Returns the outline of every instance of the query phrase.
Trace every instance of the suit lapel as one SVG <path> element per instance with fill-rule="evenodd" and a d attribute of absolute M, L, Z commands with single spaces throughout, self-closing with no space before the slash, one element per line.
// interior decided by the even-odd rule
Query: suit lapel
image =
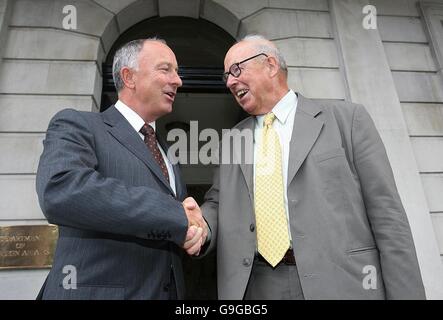
<path fill-rule="evenodd" d="M 173 195 L 173 192 L 169 184 L 163 175 L 160 168 L 154 159 L 151 153 L 141 139 L 139 135 L 119 111 L 113 106 L 103 113 L 104 122 L 109 125 L 108 132 L 116 139 L 148 167 L 157 177 L 170 191 Z"/>
<path fill-rule="evenodd" d="M 318 136 L 324 123 L 315 117 L 322 111 L 319 106 L 309 99 L 307 99 L 298 93 L 298 102 L 291 139 L 289 155 L 288 184 L 292 181 L 303 162 L 307 156 Z M 243 161 L 239 161 L 242 157 L 238 153 L 236 148 L 234 152 L 236 159 L 240 162 L 240 168 L 246 182 L 251 201 L 253 201 L 253 164 L 248 164 Z M 242 130 L 250 130 L 255 138 L 254 132 L 255 126 L 255 117 L 250 117 L 237 129 Z M 254 155 L 254 145 L 249 143 L 244 151 L 248 154 Z"/>
<path fill-rule="evenodd" d="M 288 186 L 295 176 L 303 162 L 307 156 L 318 136 L 324 123 L 315 117 L 321 112 L 321 110 L 318 105 L 312 101 L 304 97 L 300 94 L 298 94 L 298 100 L 297 107 L 291 139 L 289 157 L 288 180 Z"/>
<path fill-rule="evenodd" d="M 180 169 L 178 164 L 174 164 L 168 156 L 169 145 L 167 143 L 164 139 L 157 134 L 156 134 L 158 142 L 165 153 L 172 166 L 175 178 L 175 182 L 176 196 L 177 199 L 182 200 L 186 197 L 186 187 L 183 181 L 182 181 Z"/>
<path fill-rule="evenodd" d="M 251 201 L 253 202 L 254 197 L 253 196 L 253 171 L 254 143 L 249 143 L 251 144 L 246 144 L 245 149 L 239 148 L 234 148 L 234 155 L 237 163 L 240 163 L 240 168 L 246 182 Z M 252 133 L 252 139 L 254 139 L 255 117 L 248 117 L 245 121 L 239 128 L 241 131 L 246 130 L 248 135 L 248 132 Z M 238 154 L 239 149 L 243 151 L 241 152 L 245 152 L 244 159 L 247 159 L 246 155 L 252 155 L 252 163 L 244 163 L 247 161 L 242 161 L 242 155 Z"/>

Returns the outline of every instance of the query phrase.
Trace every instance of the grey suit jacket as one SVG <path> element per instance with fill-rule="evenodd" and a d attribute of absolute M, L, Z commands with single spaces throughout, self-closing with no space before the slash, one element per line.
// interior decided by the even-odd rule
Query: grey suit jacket
<path fill-rule="evenodd" d="M 297 266 L 305 299 L 423 299 L 425 295 L 410 228 L 396 188 L 392 172 L 384 147 L 371 118 L 363 106 L 344 102 L 315 102 L 298 94 L 298 102 L 290 148 L 287 191 L 291 232 Z M 206 195 L 206 201 L 202 208 L 212 232 L 211 241 L 206 252 L 217 247 L 218 294 L 220 299 L 242 299 L 249 279 L 256 249 L 256 241 L 253 187 L 253 166 L 244 164 L 221 164 L 215 173 L 213 186 Z M 254 130 L 255 122 L 254 117 L 249 117 L 236 126 L 240 134 L 245 130 Z M 229 147 L 222 144 L 222 152 Z M 249 153 L 254 146 L 248 145 Z"/>
<path fill-rule="evenodd" d="M 80 112 L 67 109 L 56 114 L 49 125 L 38 169 L 36 186 L 40 205 L 49 222 L 59 226 L 59 236 L 53 265 L 42 292 L 44 299 L 168 299 L 172 269 L 179 299 L 184 297 L 184 285 L 181 261 L 182 248 L 187 229 L 187 219 L 181 203 L 187 193 L 177 167 L 174 166 L 177 196 L 173 192 L 151 154 L 138 134 L 113 105 L 103 113 Z M 68 265 L 75 267 L 77 289 L 63 288 L 63 281 L 71 283 L 72 274 L 64 269 Z"/>

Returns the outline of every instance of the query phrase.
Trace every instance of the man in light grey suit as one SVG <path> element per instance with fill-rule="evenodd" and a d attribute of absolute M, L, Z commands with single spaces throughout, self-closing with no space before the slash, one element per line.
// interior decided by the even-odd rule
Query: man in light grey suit
<path fill-rule="evenodd" d="M 181 258 L 183 247 L 190 254 L 197 253 L 204 238 L 203 229 L 197 226 L 204 223 L 199 212 L 185 210 L 182 202 L 186 196 L 186 189 L 177 166 L 171 164 L 166 156 L 168 147 L 155 135 L 155 120 L 171 111 L 177 88 L 183 84 L 177 73 L 178 65 L 174 54 L 164 41 L 154 39 L 144 39 L 130 42 L 117 51 L 114 58 L 113 73 L 119 99 L 117 103 L 102 113 L 80 112 L 68 109 L 60 112 L 51 120 L 44 143 L 44 150 L 39 163 L 36 186 L 40 205 L 49 222 L 59 225 L 59 236 L 53 266 L 39 295 L 43 299 L 179 299 L 184 298 L 184 285 Z"/>
<path fill-rule="evenodd" d="M 211 230 L 210 241 L 201 253 L 205 254 L 216 247 L 219 299 L 424 299 L 425 295 L 410 228 L 396 188 L 391 168 L 383 145 L 372 120 L 363 106 L 347 102 L 310 100 L 290 90 L 287 83 L 287 69 L 282 55 L 273 43 L 260 36 L 249 36 L 231 47 L 225 58 L 225 80 L 228 87 L 241 107 L 252 116 L 235 126 L 238 131 L 231 131 L 234 140 L 251 132 L 254 140 L 241 151 L 247 155 L 239 155 L 227 138 L 222 141 L 220 152 L 234 154 L 237 159 L 253 154 L 257 161 L 258 147 L 264 138 L 264 120 L 268 129 L 277 132 L 282 157 L 280 168 L 283 183 L 281 197 L 285 226 L 279 234 L 272 234 L 267 227 L 277 219 L 277 205 L 268 207 L 267 223 L 257 221 L 257 193 L 264 187 L 256 185 L 258 168 L 256 163 L 221 163 L 215 173 L 213 186 L 208 192 L 201 210 Z M 262 255 L 266 236 L 276 243 L 281 237 L 286 239 L 283 249 L 274 268 L 269 261 L 274 261 Z M 262 190 L 260 206 L 275 200 L 277 186 L 268 184 L 267 196 Z M 271 124 L 265 120 L 272 111 Z"/>

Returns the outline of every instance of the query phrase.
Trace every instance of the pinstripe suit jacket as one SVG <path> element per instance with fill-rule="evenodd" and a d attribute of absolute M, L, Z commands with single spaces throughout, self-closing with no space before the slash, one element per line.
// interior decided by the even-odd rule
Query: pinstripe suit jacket
<path fill-rule="evenodd" d="M 184 285 L 181 261 L 181 248 L 187 232 L 187 219 L 181 203 L 187 193 L 177 166 L 174 166 L 177 196 L 173 192 L 142 140 L 122 115 L 113 106 L 102 113 L 80 112 L 68 109 L 58 113 L 50 122 L 38 168 L 36 186 L 40 205 L 49 222 L 59 226 L 59 236 L 53 265 L 41 293 L 44 299 L 169 299 L 171 268 L 174 275 L 178 298 L 184 298 Z M 63 285 L 64 279 L 71 283 L 76 280 L 77 289 L 66 289 Z M 71 273 L 63 273 L 66 265 L 75 266 L 76 276 Z"/>

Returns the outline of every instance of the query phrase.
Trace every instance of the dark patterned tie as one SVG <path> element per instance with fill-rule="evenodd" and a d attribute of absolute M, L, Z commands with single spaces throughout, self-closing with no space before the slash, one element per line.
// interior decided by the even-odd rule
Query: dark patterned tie
<path fill-rule="evenodd" d="M 156 137 L 154 129 L 149 125 L 145 123 L 141 129 L 140 130 L 140 134 L 141 132 L 144 136 L 144 141 L 146 145 L 150 150 L 154 158 L 160 167 L 161 170 L 167 181 L 169 182 L 169 176 L 167 168 L 163 157 L 158 146 Z"/>

